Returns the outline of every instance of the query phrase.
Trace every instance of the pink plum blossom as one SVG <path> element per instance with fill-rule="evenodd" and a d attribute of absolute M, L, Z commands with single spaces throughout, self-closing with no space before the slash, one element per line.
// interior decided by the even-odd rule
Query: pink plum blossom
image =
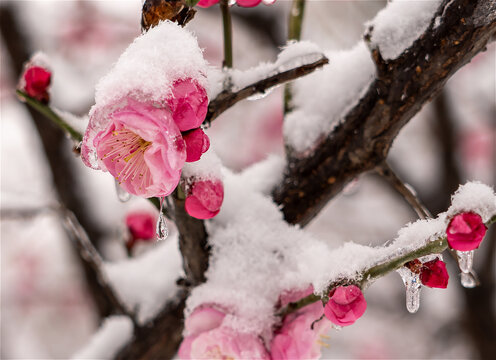
<path fill-rule="evenodd" d="M 171 110 L 174 121 L 181 132 L 197 128 L 201 125 L 204 120 L 207 113 L 208 105 L 208 98 L 205 89 L 199 85 L 194 81 L 189 79 L 175 81 L 174 83 L 171 96 L 167 99 L 167 103 Z"/>
<path fill-rule="evenodd" d="M 340 326 L 348 326 L 353 324 L 356 320 L 362 316 L 366 309 L 367 305 L 366 301 L 360 288 L 355 285 L 351 285 L 347 286 L 340 286 L 332 290 L 329 295 L 329 300 L 324 309 L 325 316 L 333 323 Z"/>
<path fill-rule="evenodd" d="M 472 212 L 466 212 L 455 215 L 450 221 L 446 231 L 448 244 L 453 249 L 461 251 L 469 251 L 478 248 L 485 235 L 487 228 L 483 222 L 481 216 Z"/>
<path fill-rule="evenodd" d="M 331 323 L 325 318 L 318 321 L 322 316 L 324 310 L 321 303 L 317 302 L 306 306 L 296 312 L 287 315 L 284 319 L 281 327 L 275 334 L 271 344 L 271 357 L 273 360 L 300 359 L 318 359 L 321 355 L 321 346 L 325 344 L 325 333 L 331 328 Z M 296 301 L 312 293 L 314 288 L 310 287 L 304 291 L 286 293 L 281 295 L 281 305 L 284 306 L 291 302 Z M 314 324 L 312 329 L 312 323 Z"/>
<path fill-rule="evenodd" d="M 194 310 L 192 314 L 185 320 L 185 337 L 179 349 L 178 354 L 180 359 L 269 359 L 269 356 L 261 340 L 256 336 L 252 334 L 238 332 L 228 327 L 221 325 L 226 314 L 212 306 L 203 306 Z"/>
<path fill-rule="evenodd" d="M 21 90 L 25 91 L 27 95 L 41 102 L 45 103 L 49 103 L 49 95 L 48 90 L 51 80 L 51 72 L 45 68 L 40 66 L 29 66 L 29 64 L 22 76 L 22 80 L 21 81 L 22 85 L 20 86 Z"/>
<path fill-rule="evenodd" d="M 93 167 L 91 159 L 92 153 L 96 151 L 98 165 L 102 170 L 107 171 L 117 179 L 123 189 L 132 194 L 144 197 L 161 197 L 169 195 L 175 188 L 179 181 L 182 167 L 186 159 L 186 146 L 180 131 L 175 123 L 169 110 L 165 108 L 158 108 L 150 104 L 139 102 L 129 96 L 120 103 L 115 104 L 111 109 L 99 109 L 91 113 L 89 124 L 83 140 L 82 151 L 82 158 L 86 165 Z M 107 125 L 101 130 L 102 123 Z"/>
<path fill-rule="evenodd" d="M 204 133 L 202 129 L 198 128 L 183 134 L 183 138 L 185 142 L 186 146 L 186 152 L 187 156 L 186 158 L 186 162 L 194 162 L 200 159 L 201 155 L 207 151 L 210 146 L 210 142 L 208 136 Z"/>
<path fill-rule="evenodd" d="M 420 272 L 420 279 L 423 285 L 433 288 L 447 288 L 449 277 L 449 275 L 446 268 L 446 264 L 442 261 L 437 259 L 423 263 Z"/>
<path fill-rule="evenodd" d="M 254 7 L 258 5 L 263 1 L 261 0 L 236 0 L 236 4 L 242 7 Z"/>
<path fill-rule="evenodd" d="M 200 219 L 211 219 L 219 213 L 223 200 L 224 194 L 224 190 L 222 182 L 216 178 L 211 180 L 198 180 L 193 182 L 186 198 L 185 205 L 185 209 L 190 216 Z"/>

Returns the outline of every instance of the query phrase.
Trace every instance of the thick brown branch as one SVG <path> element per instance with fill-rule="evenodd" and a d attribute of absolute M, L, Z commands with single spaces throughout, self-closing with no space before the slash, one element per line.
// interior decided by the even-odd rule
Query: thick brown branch
<path fill-rule="evenodd" d="M 322 54 L 322 58 L 312 63 L 299 66 L 295 68 L 270 76 L 248 86 L 238 91 L 233 92 L 228 90 L 222 92 L 214 99 L 210 102 L 205 122 L 208 123 L 212 121 L 229 108 L 236 104 L 238 102 L 258 93 L 264 93 L 269 89 L 273 87 L 296 79 L 311 73 L 329 62 L 329 60 Z"/>
<path fill-rule="evenodd" d="M 449 77 L 481 51 L 485 50 L 487 44 L 496 35 L 496 22 L 494 16 L 486 16 L 486 22 L 473 21 L 472 17 L 477 6 L 485 0 L 444 0 L 437 14 L 443 14 L 439 26 L 430 28 L 396 59 L 388 62 L 388 71 L 374 81 L 356 106 L 344 116 L 344 121 L 319 143 L 311 155 L 299 158 L 290 158 L 283 182 L 273 193 L 275 201 L 281 205 L 286 220 L 291 223 L 307 224 L 333 196 L 339 193 L 348 182 L 362 173 L 371 170 L 386 158 L 392 142 L 402 127 L 420 110 L 422 106 L 440 91 Z"/>

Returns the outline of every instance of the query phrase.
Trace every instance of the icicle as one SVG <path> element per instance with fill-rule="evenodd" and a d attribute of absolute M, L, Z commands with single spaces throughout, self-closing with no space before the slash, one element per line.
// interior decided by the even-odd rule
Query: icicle
<path fill-rule="evenodd" d="M 115 179 L 115 187 L 117 196 L 120 202 L 126 202 L 131 198 L 131 194 L 130 194 L 121 187 L 118 180 Z"/>
<path fill-rule="evenodd" d="M 166 219 L 163 213 L 163 207 L 164 199 L 166 198 L 161 198 L 160 201 L 160 206 L 159 215 L 156 227 L 156 232 L 157 240 L 165 240 L 168 236 L 168 228 L 167 224 Z"/>
<path fill-rule="evenodd" d="M 460 280 L 463 287 L 468 288 L 473 288 L 477 286 L 477 281 L 474 276 L 470 273 L 461 272 L 461 278 Z"/>
<path fill-rule="evenodd" d="M 262 99 L 266 97 L 271 93 L 279 86 L 274 86 L 267 89 L 266 89 L 262 92 L 255 93 L 255 94 L 248 97 L 247 100 L 252 101 L 254 101 Z"/>
<path fill-rule="evenodd" d="M 458 259 L 458 264 L 460 269 L 462 273 L 470 273 L 472 269 L 474 252 L 473 250 L 469 251 L 456 251 Z"/>
<path fill-rule="evenodd" d="M 397 270 L 400 275 L 405 285 L 406 289 L 406 308 L 410 313 L 414 313 L 418 311 L 420 304 L 420 294 L 421 286 L 420 275 L 412 272 L 407 267 L 403 267 Z"/>

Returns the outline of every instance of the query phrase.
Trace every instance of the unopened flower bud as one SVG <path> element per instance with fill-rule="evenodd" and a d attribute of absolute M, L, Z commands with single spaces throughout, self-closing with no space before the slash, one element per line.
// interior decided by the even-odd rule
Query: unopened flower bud
<path fill-rule="evenodd" d="M 362 292 L 358 286 L 354 285 L 350 285 L 348 286 L 340 286 L 332 290 L 329 295 L 329 300 L 325 306 L 324 311 L 325 316 L 333 323 L 340 326 L 348 326 L 353 324 L 356 320 L 362 316 L 366 309 L 367 304 Z"/>
<path fill-rule="evenodd" d="M 200 180 L 193 182 L 186 198 L 185 205 L 185 210 L 189 215 L 198 219 L 209 219 L 214 217 L 219 213 L 223 200 L 224 194 L 224 190 L 222 182 L 216 178 L 211 180 Z"/>
<path fill-rule="evenodd" d="M 472 212 L 456 214 L 451 220 L 446 231 L 448 244 L 453 249 L 461 251 L 469 251 L 478 248 L 485 234 L 487 229 L 480 215 Z"/>
<path fill-rule="evenodd" d="M 29 96 L 45 104 L 49 102 L 49 88 L 51 81 L 51 72 L 45 63 L 43 54 L 37 52 L 25 66 L 24 71 L 19 82 L 18 89 L 25 92 Z"/>
<path fill-rule="evenodd" d="M 433 288 L 446 288 L 448 284 L 449 276 L 446 268 L 446 264 L 442 261 L 438 259 L 436 259 L 422 264 L 420 275 L 420 279 L 423 285 Z"/>

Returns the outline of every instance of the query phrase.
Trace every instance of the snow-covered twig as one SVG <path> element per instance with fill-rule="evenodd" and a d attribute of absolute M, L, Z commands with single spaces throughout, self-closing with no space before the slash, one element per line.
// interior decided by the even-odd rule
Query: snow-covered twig
<path fill-rule="evenodd" d="M 217 95 L 209 104 L 208 111 L 205 122 L 208 123 L 216 119 L 219 115 L 238 102 L 256 94 L 262 94 L 272 87 L 283 84 L 309 74 L 328 63 L 330 61 L 323 55 L 317 60 L 312 62 L 297 66 L 288 70 L 280 72 L 264 78 L 246 86 L 242 89 L 233 91 L 229 90 L 226 90 Z"/>

